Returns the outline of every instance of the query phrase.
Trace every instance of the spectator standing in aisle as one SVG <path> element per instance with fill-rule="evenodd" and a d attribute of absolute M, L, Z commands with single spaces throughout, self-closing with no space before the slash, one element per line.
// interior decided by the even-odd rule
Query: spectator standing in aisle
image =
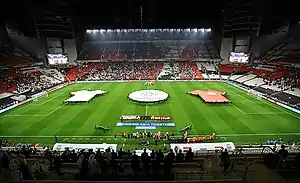
<path fill-rule="evenodd" d="M 54 163 L 53 161 L 54 167 L 54 171 L 57 173 L 61 173 L 61 169 L 62 161 L 59 155 L 56 155 L 54 159 Z"/>
<path fill-rule="evenodd" d="M 133 172 L 133 176 L 136 177 L 138 174 L 140 170 L 140 164 L 139 157 L 137 156 L 135 151 L 134 151 L 132 156 L 131 163 L 131 167 Z"/>
<path fill-rule="evenodd" d="M 218 177 L 219 172 L 221 172 L 220 167 L 221 169 L 221 156 L 218 150 L 215 150 L 215 153 L 213 154 L 209 163 L 209 168 L 212 173 L 213 177 L 216 178 Z"/>
<path fill-rule="evenodd" d="M 225 149 L 224 152 L 221 153 L 221 165 L 223 168 L 223 172 L 225 176 L 230 165 L 230 159 L 227 149 Z"/>
<path fill-rule="evenodd" d="M 34 180 L 38 179 L 38 178 L 43 171 L 43 169 L 39 162 L 40 161 L 36 161 L 32 168 L 32 176 Z"/>
<path fill-rule="evenodd" d="M 169 176 L 171 172 L 172 166 L 175 159 L 175 155 L 172 149 L 170 149 L 170 151 L 167 155 L 164 162 L 164 171 L 166 176 Z"/>
<path fill-rule="evenodd" d="M 146 149 L 144 149 L 144 151 L 141 155 L 141 159 L 143 163 L 143 169 L 145 174 L 149 175 L 150 171 L 149 170 L 150 159 L 148 153 L 147 154 Z"/>
<path fill-rule="evenodd" d="M 281 145 L 281 149 L 279 150 L 278 154 L 283 158 L 282 161 L 285 161 L 288 156 L 288 151 L 286 150 L 284 145 Z"/>

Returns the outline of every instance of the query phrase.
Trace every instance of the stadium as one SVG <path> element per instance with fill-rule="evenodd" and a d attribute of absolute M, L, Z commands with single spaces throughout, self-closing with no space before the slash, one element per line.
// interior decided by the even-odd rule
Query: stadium
<path fill-rule="evenodd" d="M 259 9 L 258 2 L 236 1 L 219 3 L 226 20 L 216 26 L 208 27 L 188 28 L 181 25 L 169 24 L 164 20 L 152 20 L 156 16 L 146 14 L 153 6 L 142 3 L 124 2 L 128 8 L 139 15 L 137 26 L 133 23 L 136 17 L 133 12 L 128 22 L 116 16 L 118 27 L 102 28 L 102 22 L 96 27 L 82 24 L 89 18 L 81 18 L 80 10 L 91 7 L 80 1 L 73 3 L 62 1 L 53 6 L 32 1 L 24 2 L 24 6 L 32 8 L 33 25 L 25 28 L 13 18 L 5 18 L 1 28 L 0 67 L 0 163 L 1 167 L 0 180 L 12 182 L 41 182 L 128 181 L 217 182 L 272 182 L 299 181 L 300 155 L 300 76 L 299 72 L 300 36 L 299 17 L 291 17 L 275 24 L 271 26 L 270 11 L 267 7 Z M 216 22 L 218 14 L 214 12 L 216 17 L 205 21 Z M 190 19 L 191 15 L 182 16 L 183 19 Z M 25 17 L 19 21 L 30 21 Z M 116 8 L 120 6 L 110 4 Z"/>

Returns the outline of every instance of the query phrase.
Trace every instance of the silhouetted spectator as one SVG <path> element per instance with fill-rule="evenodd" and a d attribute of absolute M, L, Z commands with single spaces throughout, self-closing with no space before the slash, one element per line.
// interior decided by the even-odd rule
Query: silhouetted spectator
<path fill-rule="evenodd" d="M 220 154 L 218 150 L 215 150 L 215 152 L 212 156 L 209 164 L 209 168 L 214 178 L 218 178 L 220 172 L 221 172 L 220 168 L 221 170 L 221 159 Z"/>
<path fill-rule="evenodd" d="M 144 159 L 148 158 L 149 155 L 148 154 L 146 151 L 146 149 L 144 149 L 143 153 L 141 155 L 141 160 L 144 161 Z"/>
<path fill-rule="evenodd" d="M 174 149 L 175 153 L 176 155 L 178 152 L 178 147 L 176 145 Z"/>
<path fill-rule="evenodd" d="M 189 148 L 188 152 L 186 154 L 186 161 L 193 161 L 194 155 L 194 153 L 193 153 L 191 148 Z"/>
<path fill-rule="evenodd" d="M 179 149 L 179 151 L 176 156 L 176 161 L 183 161 L 184 159 L 184 154 L 183 154 L 181 149 Z"/>
<path fill-rule="evenodd" d="M 146 153 L 146 148 L 142 154 L 141 158 L 142 158 L 143 165 L 143 169 L 145 174 L 149 174 L 149 169 L 150 159 L 147 152 Z"/>
<path fill-rule="evenodd" d="M 155 159 L 156 155 L 155 150 L 152 150 L 152 152 L 150 154 L 151 159 Z"/>
<path fill-rule="evenodd" d="M 56 156 L 54 159 L 53 166 L 54 164 L 54 171 L 57 173 L 61 173 L 61 169 L 62 161 L 60 157 L 61 156 Z"/>
<path fill-rule="evenodd" d="M 140 162 L 137 155 L 136 156 L 136 152 L 134 150 L 131 161 L 131 165 L 133 172 L 134 176 L 137 175 L 138 171 L 139 173 L 140 167 Z"/>
<path fill-rule="evenodd" d="M 78 160 L 77 162 L 77 166 L 81 175 L 83 174 L 82 171 L 83 165 L 83 161 L 84 157 L 85 156 L 81 155 Z"/>
<path fill-rule="evenodd" d="M 88 166 L 88 159 L 85 157 L 84 156 L 82 163 L 82 172 L 81 170 L 82 175 L 81 173 L 82 178 L 84 178 L 85 179 L 88 174 L 89 167 Z"/>
<path fill-rule="evenodd" d="M 225 149 L 225 151 L 221 153 L 221 166 L 223 167 L 223 171 L 224 175 L 225 175 L 230 165 L 230 160 L 229 155 L 227 151 L 227 149 Z"/>
<path fill-rule="evenodd" d="M 38 179 L 38 178 L 43 171 L 43 169 L 39 162 L 40 161 L 36 161 L 32 168 L 32 173 L 33 179 Z"/>
<path fill-rule="evenodd" d="M 167 155 L 164 161 L 164 172 L 167 177 L 170 176 L 171 171 L 173 162 L 174 162 L 175 155 L 172 149 L 170 149 L 170 151 Z"/>
<path fill-rule="evenodd" d="M 113 150 L 112 149 L 111 155 L 111 159 L 115 160 L 117 157 L 117 153 Z"/>
<path fill-rule="evenodd" d="M 118 158 L 120 158 L 124 157 L 125 153 L 121 147 L 118 153 Z"/>
<path fill-rule="evenodd" d="M 284 161 L 288 156 L 288 151 L 286 150 L 284 145 L 281 145 L 281 148 L 278 153 L 279 153 L 279 154 L 283 159 Z"/>
<path fill-rule="evenodd" d="M 161 150 L 162 149 L 159 149 L 156 155 L 156 158 L 159 162 L 163 160 L 164 159 L 164 155 Z"/>
<path fill-rule="evenodd" d="M 172 149 L 171 148 L 169 153 L 168 153 L 166 158 L 173 163 L 175 159 L 175 155 Z"/>
<path fill-rule="evenodd" d="M 2 167 L 6 172 L 9 168 L 9 161 L 7 153 L 5 152 L 2 157 Z"/>
<path fill-rule="evenodd" d="M 72 162 L 76 162 L 78 159 L 78 157 L 74 149 L 71 151 L 70 157 Z"/>

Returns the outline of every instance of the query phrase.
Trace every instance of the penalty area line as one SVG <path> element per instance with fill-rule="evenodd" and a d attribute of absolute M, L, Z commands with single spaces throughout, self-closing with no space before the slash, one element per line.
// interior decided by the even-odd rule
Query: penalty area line
<path fill-rule="evenodd" d="M 271 102 L 264 99 L 259 101 L 261 101 L 261 102 L 266 104 L 276 109 L 281 111 L 294 117 L 300 119 L 300 116 L 297 115 L 292 112 L 289 111 L 291 110 L 285 110 L 281 107 L 280 107 L 276 104 L 271 103 Z M 232 86 L 233 85 L 227 83 L 227 85 L 233 88 L 237 91 L 242 91 L 242 89 L 236 88 L 238 87 Z M 248 95 L 251 97 L 257 99 L 256 96 L 252 95 Z M 245 90 L 244 92 L 246 93 Z"/>
<path fill-rule="evenodd" d="M 61 108 L 67 104 L 64 104 L 60 106 L 55 109 L 46 115 L 49 116 L 57 111 Z"/>
<path fill-rule="evenodd" d="M 40 104 L 37 105 L 43 105 L 47 103 L 56 98 L 61 97 L 59 96 L 63 95 L 63 93 L 60 93 L 59 95 L 52 97 L 44 102 Z"/>
<path fill-rule="evenodd" d="M 231 105 L 238 110 L 244 114 L 248 114 L 246 113 L 238 107 L 235 105 L 231 103 L 229 104 Z"/>
<path fill-rule="evenodd" d="M 67 104 L 64 104 L 60 106 L 55 109 L 49 113 L 47 114 L 23 114 L 25 115 L 19 114 L 7 114 L 1 117 L 45 117 L 49 116 L 57 111 L 61 108 Z"/>

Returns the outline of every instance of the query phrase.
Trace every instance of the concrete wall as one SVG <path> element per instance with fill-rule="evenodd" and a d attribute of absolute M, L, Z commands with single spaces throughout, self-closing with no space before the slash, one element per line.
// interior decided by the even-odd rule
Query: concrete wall
<path fill-rule="evenodd" d="M 0 50 L 2 49 L 4 45 L 8 43 L 9 39 L 7 31 L 4 23 L 0 23 Z"/>
<path fill-rule="evenodd" d="M 270 49 L 278 43 L 280 43 L 286 36 L 288 31 L 288 27 L 283 27 L 283 28 L 276 32 L 270 35 L 264 35 L 257 37 L 252 38 L 252 44 L 251 48 L 252 52 L 252 57 L 255 58 L 261 57 L 263 55 Z"/>
<path fill-rule="evenodd" d="M 77 59 L 77 55 L 76 40 L 74 39 L 64 39 L 64 47 L 65 53 L 67 53 L 69 58 L 69 62 L 73 62 Z"/>
<path fill-rule="evenodd" d="M 9 34 L 10 41 L 15 45 L 22 49 L 23 50 L 29 53 L 35 57 L 41 59 L 45 59 L 45 55 L 46 51 L 45 46 L 45 41 L 41 39 L 25 37 L 23 33 L 10 31 Z"/>
<path fill-rule="evenodd" d="M 222 64 L 228 64 L 229 54 L 233 49 L 234 39 L 232 38 L 222 38 L 221 48 L 220 53 L 221 59 L 223 59 Z"/>
<path fill-rule="evenodd" d="M 47 52 L 50 53 L 65 53 L 64 50 L 63 40 L 58 38 L 47 38 Z"/>
<path fill-rule="evenodd" d="M 236 39 L 235 37 L 234 51 L 237 52 L 243 52 L 248 53 L 249 51 L 249 47 L 250 41 L 249 37 L 237 37 Z"/>

